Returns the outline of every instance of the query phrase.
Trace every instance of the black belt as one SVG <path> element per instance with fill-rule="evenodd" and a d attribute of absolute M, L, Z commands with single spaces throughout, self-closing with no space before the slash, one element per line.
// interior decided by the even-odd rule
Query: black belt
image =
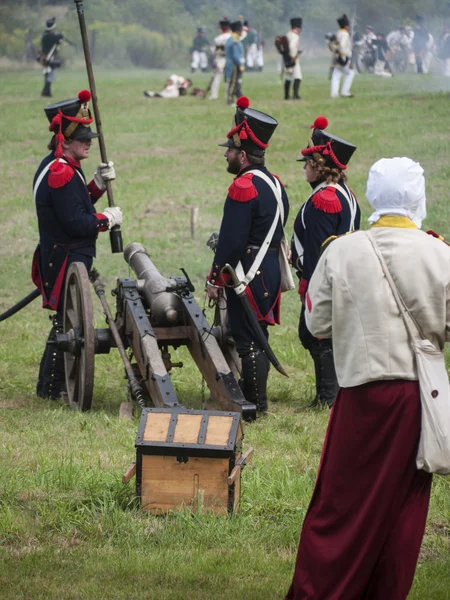
<path fill-rule="evenodd" d="M 260 250 L 260 247 L 258 246 L 253 245 L 249 245 L 248 244 L 247 249 L 258 250 Z M 273 250 L 271 251 L 276 251 L 278 250 L 278 246 L 269 246 L 268 251 Z"/>

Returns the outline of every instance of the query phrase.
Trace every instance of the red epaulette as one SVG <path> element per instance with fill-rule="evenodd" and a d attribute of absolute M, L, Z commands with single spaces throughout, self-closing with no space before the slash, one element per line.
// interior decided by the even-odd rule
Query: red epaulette
<path fill-rule="evenodd" d="M 321 189 L 316 193 L 312 197 L 312 202 L 315 208 L 322 211 L 326 213 L 333 214 L 340 212 L 342 210 L 342 206 L 336 191 L 336 188 L 330 186 Z"/>
<path fill-rule="evenodd" d="M 445 244 L 450 246 L 450 245 L 444 238 L 444 237 L 437 233 L 432 230 L 428 230 L 426 233 L 444 242 Z"/>
<path fill-rule="evenodd" d="M 282 187 L 285 187 L 281 180 L 279 176 L 273 173 L 271 174 L 278 180 Z"/>
<path fill-rule="evenodd" d="M 241 176 L 236 178 L 231 185 L 228 190 L 228 194 L 231 199 L 240 202 L 247 202 L 257 197 L 258 193 L 252 181 L 253 178 L 253 174 L 245 174 Z"/>
<path fill-rule="evenodd" d="M 48 183 L 51 188 L 60 188 L 64 186 L 71 181 L 73 177 L 75 172 L 74 168 L 70 165 L 64 162 L 57 160 L 51 164 L 49 168 L 49 172 Z"/>

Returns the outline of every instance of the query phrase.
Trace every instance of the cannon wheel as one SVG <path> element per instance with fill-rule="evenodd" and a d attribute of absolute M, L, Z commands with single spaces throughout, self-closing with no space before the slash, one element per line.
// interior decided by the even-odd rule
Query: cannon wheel
<path fill-rule="evenodd" d="M 92 402 L 94 378 L 95 336 L 92 301 L 88 273 L 83 263 L 75 262 L 69 266 L 66 277 L 64 301 L 64 310 L 63 329 L 64 333 L 73 333 L 75 337 L 79 341 L 76 354 L 65 352 L 64 357 L 67 392 L 70 405 L 77 410 L 86 411 L 91 408 Z"/>

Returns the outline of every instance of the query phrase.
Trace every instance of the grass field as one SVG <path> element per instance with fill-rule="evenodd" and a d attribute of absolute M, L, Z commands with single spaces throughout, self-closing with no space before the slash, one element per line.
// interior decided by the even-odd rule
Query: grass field
<path fill-rule="evenodd" d="M 253 460 L 244 472 L 240 513 L 228 519 L 184 512 L 156 518 L 140 511 L 133 496 L 133 482 L 124 487 L 120 478 L 133 459 L 138 417 L 129 423 L 118 419 L 119 405 L 127 396 L 118 352 L 96 357 L 94 409 L 83 415 L 58 404 L 36 399 L 34 392 L 39 362 L 50 324 L 38 301 L 0 325 L 0 593 L 2 600 L 146 599 L 151 600 L 281 600 L 290 585 L 301 524 L 311 495 L 329 413 L 305 410 L 314 388 L 312 363 L 297 339 L 299 301 L 294 291 L 283 298 L 282 325 L 271 333 L 271 343 L 290 376 L 287 380 L 272 371 L 270 379 L 270 415 L 245 428 L 245 444 L 256 449 Z M 233 109 L 220 102 L 189 97 L 169 101 L 145 99 L 142 90 L 161 88 L 168 73 L 132 70 L 116 72 L 96 70 L 97 87 L 109 158 L 116 163 L 115 201 L 124 210 L 123 242 L 142 241 L 163 275 L 176 275 L 183 266 L 195 284 L 197 301 L 204 306 L 204 281 L 213 257 L 204 242 L 219 226 L 226 190 L 231 181 L 220 144 L 231 124 Z M 281 102 L 282 90 L 276 70 L 246 75 L 243 89 L 254 107 L 275 116 L 280 122 L 268 152 L 267 165 L 286 184 L 291 206 L 288 231 L 309 190 L 296 157 L 307 141 L 311 124 L 320 113 L 329 117 L 329 130 L 359 146 L 349 168 L 349 181 L 367 218 L 369 210 L 364 194 L 368 169 L 378 158 L 405 155 L 419 161 L 425 169 L 429 215 L 424 226 L 450 237 L 449 199 L 450 177 L 450 81 L 436 76 L 404 75 L 387 80 L 365 75 L 354 79 L 355 99 L 330 100 L 325 62 L 305 66 L 300 102 Z M 2 72 L 0 135 L 1 190 L 0 195 L 0 313 L 32 289 L 30 274 L 31 257 L 38 238 L 31 183 L 49 139 L 39 72 Z M 434 483 L 428 525 L 411 599 L 450 600 L 450 481 L 437 476 Z M 174 352 L 173 360 L 183 360 L 186 367 L 174 371 L 173 380 L 181 401 L 188 407 L 202 407 L 201 377 L 183 352 Z M 120 256 L 110 254 L 108 235 L 99 236 L 97 267 L 111 290 L 117 277 L 129 276 L 128 267 Z M 88 84 L 83 69 L 59 71 L 54 87 L 55 101 L 73 97 Z M 190 235 L 190 207 L 200 208 L 196 237 Z M 89 177 L 100 159 L 95 147 L 83 168 Z M 206 87 L 210 75 L 193 75 L 195 86 Z M 96 326 L 103 326 L 104 320 L 96 298 Z"/>

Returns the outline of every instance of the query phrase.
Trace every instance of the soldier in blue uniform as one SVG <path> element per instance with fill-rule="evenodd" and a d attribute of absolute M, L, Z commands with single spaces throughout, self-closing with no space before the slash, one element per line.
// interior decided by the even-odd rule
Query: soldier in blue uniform
<path fill-rule="evenodd" d="M 299 327 L 299 335 L 302 345 L 309 351 L 314 362 L 316 382 L 316 396 L 310 407 L 326 405 L 331 407 L 338 391 L 338 387 L 334 364 L 331 340 L 319 340 L 313 337 L 306 327 L 304 300 L 309 281 L 318 262 L 322 246 L 329 237 L 342 235 L 360 228 L 360 208 L 354 195 L 347 185 L 347 176 L 345 172 L 349 161 L 357 147 L 323 130 L 329 125 L 326 117 L 318 117 L 314 122 L 312 135 L 306 148 L 302 150 L 302 155 L 299 161 L 305 161 L 305 176 L 312 189 L 310 196 L 302 206 L 295 220 L 291 247 L 292 251 L 292 263 L 299 278 L 299 293 L 302 303 Z"/>
<path fill-rule="evenodd" d="M 228 172 L 236 176 L 228 190 L 215 258 L 207 282 L 207 293 L 210 298 L 217 299 L 227 282 L 226 276 L 221 274 L 222 269 L 228 262 L 234 269 L 242 282 L 246 273 L 249 283 L 244 290 L 250 304 L 267 338 L 269 326 L 279 323 L 280 307 L 280 269 L 278 253 L 289 208 L 288 197 L 278 178 L 268 171 L 265 165 L 265 151 L 278 122 L 270 116 L 249 107 L 249 100 L 242 96 L 237 102 L 235 125 L 227 134 L 228 141 L 221 145 L 227 148 L 225 155 Z M 256 405 L 259 412 L 267 412 L 267 381 L 269 370 L 269 362 L 265 353 L 256 340 L 255 332 L 250 325 L 235 291 L 229 288 L 226 293 L 230 329 L 242 362 L 242 387 L 245 398 Z M 261 247 L 271 241 L 261 263 L 251 278 L 250 272 Z M 269 233 L 274 225 L 271 240 Z M 277 212 L 278 205 L 281 211 Z"/>
<path fill-rule="evenodd" d="M 52 97 L 51 86 L 55 78 L 55 69 L 61 65 L 61 61 L 58 54 L 58 47 L 64 39 L 63 35 L 55 32 L 55 26 L 56 20 L 54 16 L 46 21 L 46 28 L 41 40 L 41 52 L 38 58 L 43 66 L 44 86 L 40 96 L 48 97 Z"/>
<path fill-rule="evenodd" d="M 227 95 L 227 104 L 233 104 L 241 95 L 241 90 L 242 78 L 245 67 L 245 56 L 244 47 L 241 40 L 243 25 L 242 21 L 236 21 L 231 23 L 230 28 L 232 32 L 225 45 L 225 55 L 226 59 L 225 70 L 225 81 L 228 82 Z"/>
<path fill-rule="evenodd" d="M 79 162 L 88 157 L 92 139 L 99 136 L 89 128 L 93 120 L 88 107 L 90 92 L 84 89 L 75 99 L 61 102 L 48 106 L 44 110 L 50 123 L 49 130 L 54 134 L 48 146 L 51 152 L 41 163 L 34 177 L 33 188 L 37 214 L 40 240 L 33 259 L 32 278 L 36 286 L 41 290 L 44 308 L 56 311 L 48 342 L 55 341 L 56 333 L 61 332 L 63 304 L 61 296 L 67 268 L 73 262 L 83 262 L 89 271 L 95 256 L 96 239 L 99 232 L 104 231 L 122 223 L 122 213 L 119 207 L 107 208 L 98 213 L 93 206 L 106 190 L 106 182 L 115 178 L 113 163 L 99 165 L 92 181 L 88 185 Z M 55 350 L 52 345 L 47 344 L 41 361 L 36 394 L 41 397 L 58 398 L 65 387 L 63 352 Z"/>

